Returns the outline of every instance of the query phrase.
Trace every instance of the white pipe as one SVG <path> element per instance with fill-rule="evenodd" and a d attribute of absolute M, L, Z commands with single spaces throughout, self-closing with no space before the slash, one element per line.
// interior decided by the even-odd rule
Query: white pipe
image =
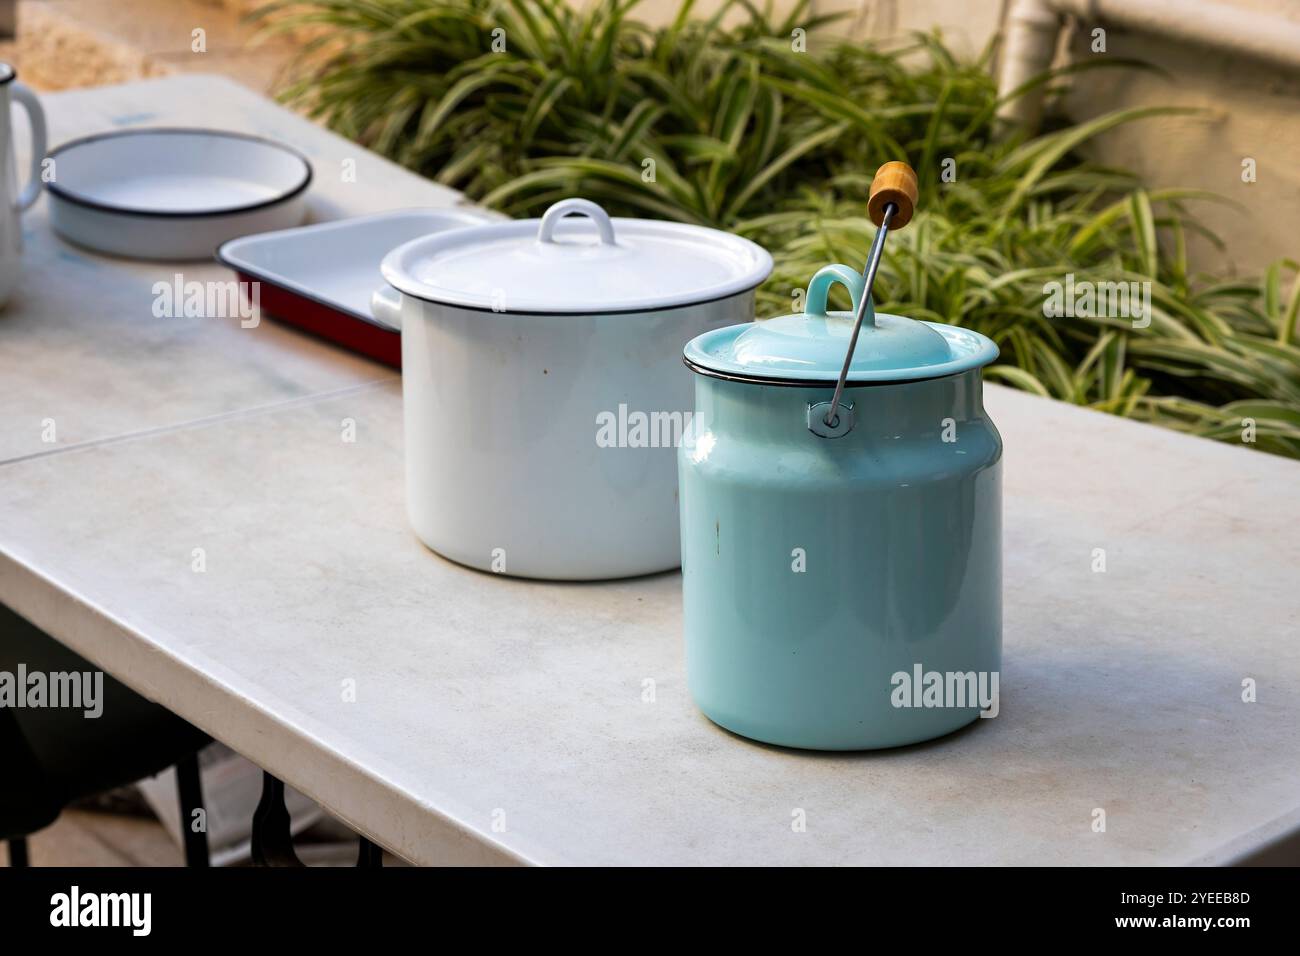
<path fill-rule="evenodd" d="M 1004 97 L 1051 65 L 1063 16 L 1073 16 L 1090 25 L 1108 24 L 1253 58 L 1288 70 L 1300 70 L 1300 23 L 1207 0 L 1188 0 L 1174 5 L 1167 0 L 1015 0 L 1007 18 L 999 82 L 999 97 Z M 1035 128 L 1041 115 L 1044 89 L 1040 88 L 1004 104 L 998 111 L 999 119 Z"/>
<path fill-rule="evenodd" d="M 1058 35 L 1062 25 L 1061 16 L 1052 6 L 1050 0 L 1015 0 L 1007 16 L 1004 45 L 1000 58 L 999 99 L 1003 98 L 1049 68 L 1055 55 Z M 997 112 L 998 119 L 1035 130 L 1041 117 L 1045 90 L 1039 88 L 1002 103 Z"/>

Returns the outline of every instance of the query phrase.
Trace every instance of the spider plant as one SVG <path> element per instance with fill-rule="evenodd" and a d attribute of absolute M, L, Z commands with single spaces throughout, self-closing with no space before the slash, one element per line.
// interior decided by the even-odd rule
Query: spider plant
<path fill-rule="evenodd" d="M 785 116 L 780 92 L 767 83 L 754 47 L 765 37 L 816 28 L 830 18 L 807 17 L 802 3 L 779 23 L 751 8 L 741 24 L 723 29 L 722 21 L 737 3 L 724 4 L 709 20 L 692 17 L 693 1 L 684 3 L 673 25 L 655 32 L 627 16 L 637 0 L 610 0 L 577 11 L 563 0 L 505 0 L 489 6 L 465 0 L 429 3 L 425 0 L 315 0 L 270 4 L 257 12 L 276 29 L 321 28 L 304 49 L 305 75 L 281 93 L 340 132 L 477 199 L 519 215 L 533 212 L 582 183 L 586 194 L 621 211 L 722 225 L 751 203 L 800 181 L 791 168 L 800 158 L 815 162 L 818 147 L 832 140 L 836 131 L 815 115 Z"/>
<path fill-rule="evenodd" d="M 1021 141 L 996 129 L 997 92 L 988 68 L 991 49 L 973 62 L 961 62 L 933 35 L 890 49 L 839 41 L 816 31 L 830 19 L 810 16 L 804 1 L 783 18 L 739 0 L 705 18 L 686 0 L 671 23 L 653 30 L 630 15 L 637 0 L 607 0 L 576 10 L 563 0 L 442 0 L 297 0 L 261 10 L 272 29 L 309 30 L 299 78 L 283 95 L 336 130 L 473 197 L 516 215 L 536 215 L 556 199 L 580 193 L 618 212 L 713 225 L 746 234 L 772 250 L 778 269 L 761 293 L 761 315 L 790 311 L 791 293 L 829 260 L 861 264 L 875 232 L 863 213 L 871 172 L 886 159 L 907 159 L 919 171 L 922 213 L 890 242 L 876 291 L 882 308 L 976 328 L 997 340 L 1003 355 L 988 377 L 1022 389 L 1220 440 L 1254 439 L 1253 447 L 1300 458 L 1300 285 L 1297 262 L 1281 259 L 1257 281 L 1190 274 L 1185 251 L 1187 234 L 1205 231 L 1193 211 L 1217 197 L 1184 190 L 1147 191 L 1131 174 L 1086 163 L 1079 150 L 1093 135 L 1169 111 L 1147 108 L 1111 114 Z M 1150 283 L 1150 319 L 1048 316 L 1045 286 L 1067 278 L 1094 283 Z M 1034 81 L 1054 85 L 1058 72 Z"/>

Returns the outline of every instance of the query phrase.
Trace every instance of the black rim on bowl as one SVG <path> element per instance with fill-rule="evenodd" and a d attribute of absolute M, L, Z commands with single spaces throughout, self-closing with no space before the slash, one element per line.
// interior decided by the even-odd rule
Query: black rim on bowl
<path fill-rule="evenodd" d="M 307 189 L 313 179 L 313 169 L 308 159 L 292 147 L 270 139 L 250 134 L 207 128 L 164 127 L 117 130 L 81 137 L 64 143 L 47 153 L 47 158 L 54 159 L 61 153 L 97 141 L 134 136 L 155 135 L 205 135 L 258 143 L 287 154 L 303 165 L 303 179 L 292 188 L 268 199 L 250 203 L 213 209 L 183 210 L 151 210 L 105 203 L 78 194 L 53 181 L 46 184 L 46 188 L 58 198 L 86 208 L 113 214 L 155 218 L 190 218 L 220 216 L 251 212 L 279 204 L 295 197 Z"/>

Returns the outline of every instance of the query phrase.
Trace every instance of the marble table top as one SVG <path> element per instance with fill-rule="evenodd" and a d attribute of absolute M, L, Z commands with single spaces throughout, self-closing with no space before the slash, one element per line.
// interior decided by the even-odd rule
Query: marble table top
<path fill-rule="evenodd" d="M 1005 439 L 1005 635 L 999 716 L 933 743 L 871 754 L 810 754 L 751 743 L 715 727 L 694 708 L 684 682 L 678 575 L 594 584 L 545 584 L 476 573 L 443 560 L 420 545 L 404 519 L 400 379 L 388 370 L 270 322 L 242 330 L 237 321 L 154 319 L 149 286 L 178 270 L 199 278 L 229 278 L 219 266 L 126 263 L 75 250 L 47 232 L 43 201 L 25 219 L 29 245 L 21 292 L 0 318 L 0 599 L 71 648 L 314 798 L 380 844 L 417 863 L 662 864 L 1159 864 L 1231 862 L 1300 833 L 1300 464 L 991 386 L 985 400 Z M 117 125 L 215 125 L 274 136 L 301 148 L 318 165 L 312 212 L 317 218 L 458 202 L 458 195 L 406 173 L 223 79 L 182 77 L 46 97 L 54 142 Z M 357 184 L 323 173 L 349 156 L 357 161 Z M 355 421 L 355 442 L 341 440 L 344 419 Z M 44 420 L 56 422 L 57 441 L 42 440 Z"/>

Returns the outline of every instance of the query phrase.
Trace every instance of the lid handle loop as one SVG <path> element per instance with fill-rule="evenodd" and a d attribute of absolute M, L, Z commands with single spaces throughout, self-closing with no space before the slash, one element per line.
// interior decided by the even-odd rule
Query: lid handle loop
<path fill-rule="evenodd" d="M 859 310 L 865 289 L 865 279 L 854 269 L 844 264 L 833 264 L 824 267 L 815 274 L 809 283 L 805 299 L 804 313 L 809 316 L 823 318 L 827 317 L 827 304 L 830 287 L 837 282 L 849 289 L 852 310 L 855 316 Z M 867 321 L 870 325 L 875 325 L 874 305 L 868 298 L 866 309 Z"/>
<path fill-rule="evenodd" d="M 538 243 L 553 243 L 555 230 L 561 219 L 571 214 L 585 216 L 593 222 L 598 232 L 600 243 L 604 245 L 616 245 L 612 221 L 606 212 L 597 204 L 589 200 L 578 198 L 570 198 L 556 203 L 549 207 L 542 218 L 538 232 Z"/>

